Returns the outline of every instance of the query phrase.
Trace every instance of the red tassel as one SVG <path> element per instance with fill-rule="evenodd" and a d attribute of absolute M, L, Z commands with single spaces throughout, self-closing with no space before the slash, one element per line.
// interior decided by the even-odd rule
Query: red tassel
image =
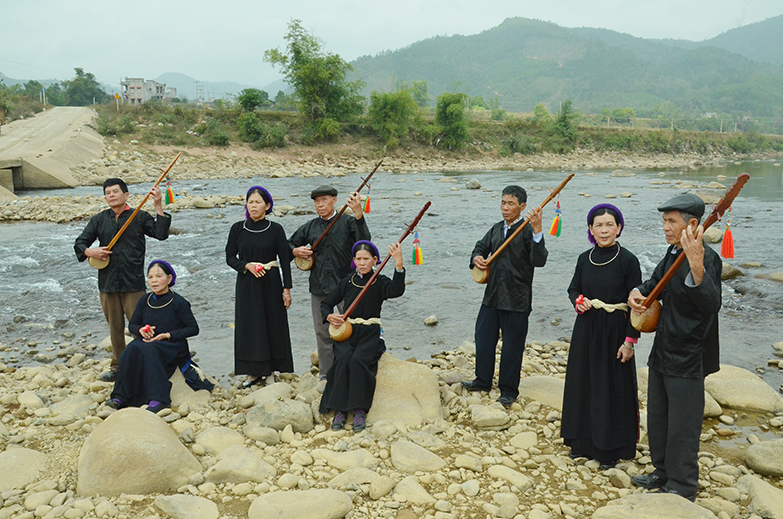
<path fill-rule="evenodd" d="M 733 236 L 730 228 L 727 227 L 723 237 L 721 248 L 721 257 L 728 259 L 734 259 L 734 245 Z"/>

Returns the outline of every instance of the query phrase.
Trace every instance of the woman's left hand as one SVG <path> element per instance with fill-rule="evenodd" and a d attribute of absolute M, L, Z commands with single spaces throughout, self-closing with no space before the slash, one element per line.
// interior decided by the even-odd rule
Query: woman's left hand
<path fill-rule="evenodd" d="M 143 342 L 154 342 L 166 340 L 171 340 L 171 334 L 167 332 L 166 332 L 156 335 L 149 339 L 143 339 Z"/>
<path fill-rule="evenodd" d="M 285 289 L 284 288 L 282 298 L 283 296 L 283 302 L 286 309 L 289 309 L 292 303 L 292 298 L 290 293 L 290 289 Z"/>
<path fill-rule="evenodd" d="M 634 352 L 633 348 L 629 348 L 624 342 L 618 350 L 616 358 L 620 359 L 622 363 L 624 363 L 629 360 L 634 356 Z"/>

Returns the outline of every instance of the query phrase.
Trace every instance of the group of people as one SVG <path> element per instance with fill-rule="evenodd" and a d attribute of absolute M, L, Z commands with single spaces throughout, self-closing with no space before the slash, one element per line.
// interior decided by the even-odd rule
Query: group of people
<path fill-rule="evenodd" d="M 704 403 L 704 377 L 718 370 L 718 312 L 721 306 L 720 257 L 703 243 L 703 229 L 698 225 L 706 207 L 696 195 L 681 194 L 659 206 L 668 250 L 648 281 L 643 282 L 638 259 L 617 241 L 626 226 L 622 211 L 612 204 L 598 204 L 587 213 L 587 238 L 593 246 L 579 256 L 567 293 L 576 314 L 566 371 L 561 433 L 573 459 L 583 457 L 598 460 L 603 470 L 634 456 L 640 433 L 634 349 L 640 334 L 631 324 L 631 313 L 643 314 L 645 300 L 681 253 L 685 260 L 661 292 L 662 308 L 649 361 L 648 433 L 654 472 L 631 478 L 636 485 L 695 499 L 698 479 L 698 451 Z M 267 189 L 255 185 L 246 194 L 245 219 L 230 227 L 225 262 L 237 272 L 235 319 L 235 374 L 247 376 L 244 387 L 273 382 L 275 372 L 294 372 L 286 309 L 291 306 L 291 259 L 310 263 L 309 288 L 319 361 L 322 414 L 334 411 L 332 429 L 344 429 L 349 413 L 353 412 L 353 431 L 362 431 L 373 398 L 378 362 L 385 348 L 380 313 L 383 300 L 404 295 L 405 272 L 399 243 L 388 246 L 396 267 L 392 277 L 380 276 L 367 288 L 380 255 L 371 238 L 357 192 L 346 199 L 353 215 L 337 215 L 337 189 L 326 184 L 311 192 L 317 216 L 299 228 L 287 240 L 282 226 L 267 219 L 275 202 Z M 100 378 L 117 381 L 108 404 L 116 408 L 146 404 L 154 411 L 170 405 L 168 378 L 179 368 L 185 370 L 190 362 L 186 339 L 199 333 L 188 302 L 170 290 L 177 276 L 170 264 L 157 259 L 148 266 L 147 280 L 152 293 L 146 296 L 143 286 L 144 235 L 165 241 L 172 217 L 162 211 L 160 189 L 151 190 L 157 217 L 142 212 L 111 251 L 105 246 L 129 217 L 127 185 L 119 179 L 108 179 L 103 188 L 109 208 L 92 218 L 74 246 L 78 258 L 113 259 L 99 274 L 100 300 L 112 334 L 112 368 Z M 523 221 L 528 196 L 522 187 L 511 185 L 502 190 L 501 221 L 491 227 L 472 249 L 469 266 L 486 272 L 486 287 L 475 325 L 476 359 L 475 378 L 461 383 L 469 391 L 491 391 L 495 382 L 495 352 L 501 336 L 502 345 L 497 383 L 500 404 L 509 408 L 519 396 L 520 373 L 532 303 L 532 283 L 535 268 L 545 267 L 547 256 L 540 210 L 529 211 Z M 348 322 L 356 325 L 349 339 L 337 343 L 329 336 L 329 326 L 340 327 L 346 321 L 344 311 L 364 288 L 366 294 L 355 306 Z M 125 349 L 123 316 L 129 317 L 129 331 L 136 337 Z M 500 254 L 489 260 L 508 240 Z"/>

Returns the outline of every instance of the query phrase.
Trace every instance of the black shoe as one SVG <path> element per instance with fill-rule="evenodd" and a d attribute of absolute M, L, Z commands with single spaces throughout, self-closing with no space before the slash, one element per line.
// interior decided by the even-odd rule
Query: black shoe
<path fill-rule="evenodd" d="M 249 388 L 255 385 L 256 385 L 260 384 L 264 382 L 264 378 L 262 377 L 256 377 L 258 378 L 245 380 L 242 384 L 242 388 Z"/>
<path fill-rule="evenodd" d="M 516 398 L 506 395 L 501 395 L 497 400 L 497 402 L 501 403 L 505 408 L 510 408 L 513 403 L 515 402 Z"/>
<path fill-rule="evenodd" d="M 491 388 L 482 387 L 477 385 L 475 380 L 473 381 L 462 381 L 461 383 L 464 388 L 471 392 L 479 391 L 486 392 L 490 392 Z"/>
<path fill-rule="evenodd" d="M 681 492 L 676 490 L 673 488 L 666 485 L 661 488 L 657 493 L 666 493 L 676 495 L 682 497 L 690 502 L 694 502 L 696 497 L 696 493 L 686 495 Z"/>
<path fill-rule="evenodd" d="M 116 380 L 116 372 L 112 371 L 108 371 L 100 374 L 99 379 L 104 382 L 112 382 Z"/>
<path fill-rule="evenodd" d="M 584 454 L 576 453 L 573 450 L 569 452 L 568 456 L 569 458 L 574 460 L 580 458 L 584 458 L 591 459 L 590 457 Z"/>
<path fill-rule="evenodd" d="M 618 461 L 619 460 L 611 460 L 613 461 L 603 462 L 599 465 L 599 470 L 602 471 L 608 470 L 615 467 Z"/>
<path fill-rule="evenodd" d="M 639 475 L 631 477 L 631 481 L 637 486 L 642 487 L 647 489 L 651 489 L 662 488 L 666 483 L 668 479 L 657 475 L 650 473 L 652 474 Z"/>
<path fill-rule="evenodd" d="M 119 409 L 123 407 L 123 405 L 122 401 L 116 398 L 110 398 L 103 404 L 109 407 L 115 409 Z"/>

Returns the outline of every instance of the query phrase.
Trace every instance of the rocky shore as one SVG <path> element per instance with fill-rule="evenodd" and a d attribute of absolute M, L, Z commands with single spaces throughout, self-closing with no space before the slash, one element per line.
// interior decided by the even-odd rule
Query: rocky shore
<path fill-rule="evenodd" d="M 701 447 L 699 493 L 695 504 L 673 495 L 658 495 L 632 486 L 630 476 L 652 471 L 645 431 L 646 368 L 638 371 L 642 431 L 635 459 L 620 462 L 616 468 L 600 472 L 597 461 L 570 458 L 558 434 L 568 342 L 528 343 L 519 398 L 508 411 L 496 402 L 497 390 L 487 394 L 466 393 L 459 382 L 473 377 L 475 347 L 471 342 L 424 360 L 403 361 L 386 354 L 381 360 L 375 399 L 365 432 L 331 431 L 330 417 L 318 414 L 317 367 L 300 375 L 282 375 L 277 383 L 258 389 L 242 389 L 239 382 L 207 392 L 190 390 L 178 372 L 172 378 L 172 407 L 156 414 L 134 407 L 117 411 L 103 405 L 113 387 L 97 377 L 107 366 L 103 345 L 82 343 L 52 355 L 56 362 L 17 369 L 0 365 L 0 518 L 180 518 L 185 519 L 346 518 L 446 519 L 469 518 L 539 519 L 572 518 L 616 519 L 629 517 L 783 519 L 783 397 L 751 372 L 728 365 L 707 379 L 707 399 Z M 747 433 L 752 425 L 760 434 Z"/>
<path fill-rule="evenodd" d="M 420 157 L 412 153 L 384 157 L 383 171 L 401 174 L 428 172 L 508 170 L 515 171 L 552 170 L 621 170 L 627 175 L 636 170 L 658 169 L 677 172 L 704 166 L 725 164 L 729 159 L 722 157 L 705 157 L 693 154 L 672 155 L 666 154 L 624 154 L 613 152 L 597 153 L 583 149 L 567 155 L 546 154 L 530 156 L 517 154 L 506 158 L 493 156 L 466 158 L 436 154 Z M 372 170 L 379 159 L 350 149 L 326 149 L 308 148 L 306 152 L 301 150 L 276 153 L 255 152 L 246 148 L 221 150 L 192 149 L 186 151 L 176 164 L 172 174 L 174 181 L 180 180 L 266 177 L 270 178 L 299 177 L 336 177 Z M 106 178 L 121 177 L 129 184 L 152 183 L 159 177 L 159 169 L 169 163 L 179 150 L 165 147 L 151 148 L 115 140 L 106 144 L 103 157 L 85 165 L 72 168 L 73 177 L 83 186 L 100 186 Z M 0 221 L 44 221 L 60 223 L 87 218 L 106 207 L 99 191 L 93 196 L 27 196 L 17 199 L 0 200 Z M 174 211 L 191 208 L 207 208 L 243 201 L 234 194 L 216 193 L 205 198 L 187 193 L 169 208 Z M 144 193 L 132 187 L 130 205 L 138 204 Z"/>

